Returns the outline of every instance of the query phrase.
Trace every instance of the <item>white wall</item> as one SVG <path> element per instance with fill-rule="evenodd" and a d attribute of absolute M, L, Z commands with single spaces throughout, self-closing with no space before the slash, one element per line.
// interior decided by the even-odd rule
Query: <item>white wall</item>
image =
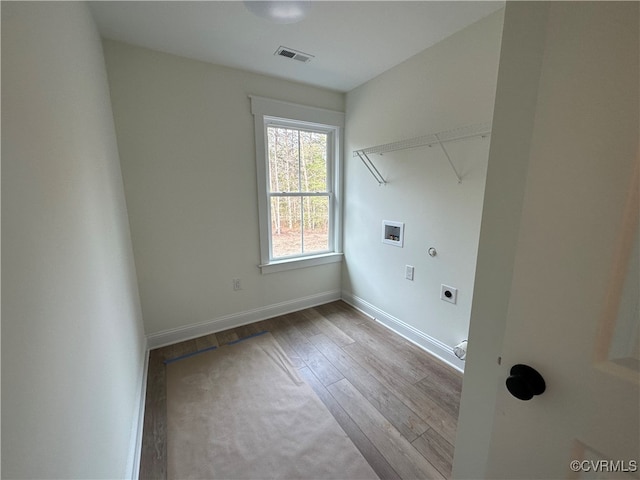
<path fill-rule="evenodd" d="M 345 298 L 459 367 L 463 365 L 451 354 L 450 347 L 467 338 L 489 144 L 488 139 L 474 139 L 447 144 L 447 148 L 463 179 L 460 185 L 440 148 L 421 148 L 372 156 L 373 160 L 389 184 L 380 188 L 359 159 L 351 157 L 354 150 L 492 120 L 503 13 L 502 9 L 457 33 L 347 94 L 345 172 L 345 263 L 343 269 L 343 293 Z M 383 219 L 405 222 L 404 249 L 381 243 L 381 223 Z M 440 284 L 458 287 L 458 300 L 456 306 L 440 300 Z M 404 278 L 406 264 L 415 266 L 415 281 L 409 281 Z M 432 259 L 426 252 L 433 245 L 439 254 Z"/>
<path fill-rule="evenodd" d="M 2 470 L 3 478 L 130 478 L 133 468 L 145 351 L 140 308 L 114 128 L 101 43 L 87 8 L 83 3 L 60 3 L 2 2 Z"/>
<path fill-rule="evenodd" d="M 257 266 L 260 262 L 253 120 L 250 110 L 249 94 L 342 111 L 344 107 L 344 95 L 291 82 L 192 60 L 112 41 L 105 40 L 104 45 L 121 160 L 146 331 L 153 345 L 277 313 L 282 310 L 303 308 L 305 301 L 321 303 L 331 296 L 338 299 L 340 287 L 340 263 L 263 275 Z M 232 278 L 241 279 L 242 291 L 232 291 Z M 201 330 L 193 327 L 205 323 Z"/>

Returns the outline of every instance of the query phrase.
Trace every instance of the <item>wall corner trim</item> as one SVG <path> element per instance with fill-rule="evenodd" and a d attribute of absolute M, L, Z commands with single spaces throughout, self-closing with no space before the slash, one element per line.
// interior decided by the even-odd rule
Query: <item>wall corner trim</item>
<path fill-rule="evenodd" d="M 341 299 L 341 290 L 333 290 L 270 305 L 223 316 L 208 321 L 167 330 L 147 335 L 148 348 L 153 349 L 179 342 L 237 327 L 251 323 L 309 308 Z"/>
<path fill-rule="evenodd" d="M 146 402 L 146 393 L 149 359 L 149 353 L 148 342 L 145 337 L 143 344 L 144 357 L 142 364 L 142 370 L 140 375 L 141 381 L 139 386 L 140 390 L 138 407 L 135 420 L 132 427 L 131 439 L 132 451 L 130 454 L 129 470 L 130 474 L 129 478 L 135 480 L 139 479 L 140 466 L 142 449 L 143 431 Z"/>
<path fill-rule="evenodd" d="M 464 373 L 464 366 L 465 362 L 456 357 L 453 351 L 453 347 L 449 346 L 438 340 L 398 319 L 350 292 L 342 291 L 341 295 L 342 300 L 369 316 L 382 325 L 396 333 L 457 370 Z"/>

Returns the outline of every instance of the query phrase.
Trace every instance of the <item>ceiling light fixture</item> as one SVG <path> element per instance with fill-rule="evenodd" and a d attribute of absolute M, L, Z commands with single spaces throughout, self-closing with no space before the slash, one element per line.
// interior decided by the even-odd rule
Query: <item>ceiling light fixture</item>
<path fill-rule="evenodd" d="M 275 23 L 284 24 L 289 24 L 296 23 L 304 19 L 307 15 L 311 6 L 311 1 L 297 1 L 293 0 L 285 1 L 262 1 L 245 1 L 243 2 L 248 10 L 259 17 L 269 20 Z"/>

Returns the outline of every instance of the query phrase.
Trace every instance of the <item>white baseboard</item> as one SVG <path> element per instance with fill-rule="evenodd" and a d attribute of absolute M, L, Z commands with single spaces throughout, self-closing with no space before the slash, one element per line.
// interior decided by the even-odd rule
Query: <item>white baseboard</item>
<path fill-rule="evenodd" d="M 141 382 L 139 386 L 139 402 L 137 416 L 133 424 L 131 437 L 132 451 L 130 455 L 129 470 L 131 474 L 129 478 L 133 480 L 137 480 L 139 476 L 142 447 L 143 432 L 146 398 L 146 389 L 148 373 L 149 355 L 148 343 L 145 338 L 144 345 L 144 355 L 143 366 L 141 374 Z"/>
<path fill-rule="evenodd" d="M 351 293 L 346 291 L 342 291 L 342 300 L 369 316 L 384 326 L 388 328 L 459 371 L 464 373 L 464 361 L 460 360 L 453 352 L 453 348 L 407 324 L 401 320 L 387 313 L 375 306 Z"/>
<path fill-rule="evenodd" d="M 153 349 L 209 334 L 214 333 L 285 314 L 301 310 L 341 299 L 341 290 L 334 290 L 297 299 L 224 316 L 204 322 L 154 333 L 147 336 L 148 348 Z"/>

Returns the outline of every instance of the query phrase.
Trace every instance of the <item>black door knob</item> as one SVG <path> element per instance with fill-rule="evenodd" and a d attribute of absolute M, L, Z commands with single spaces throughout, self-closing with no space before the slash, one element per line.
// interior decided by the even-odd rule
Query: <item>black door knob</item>
<path fill-rule="evenodd" d="M 533 396 L 542 394 L 546 390 L 546 385 L 542 375 L 530 366 L 518 364 L 511 367 L 510 374 L 506 381 L 507 388 L 513 396 L 521 400 L 530 400 Z"/>

